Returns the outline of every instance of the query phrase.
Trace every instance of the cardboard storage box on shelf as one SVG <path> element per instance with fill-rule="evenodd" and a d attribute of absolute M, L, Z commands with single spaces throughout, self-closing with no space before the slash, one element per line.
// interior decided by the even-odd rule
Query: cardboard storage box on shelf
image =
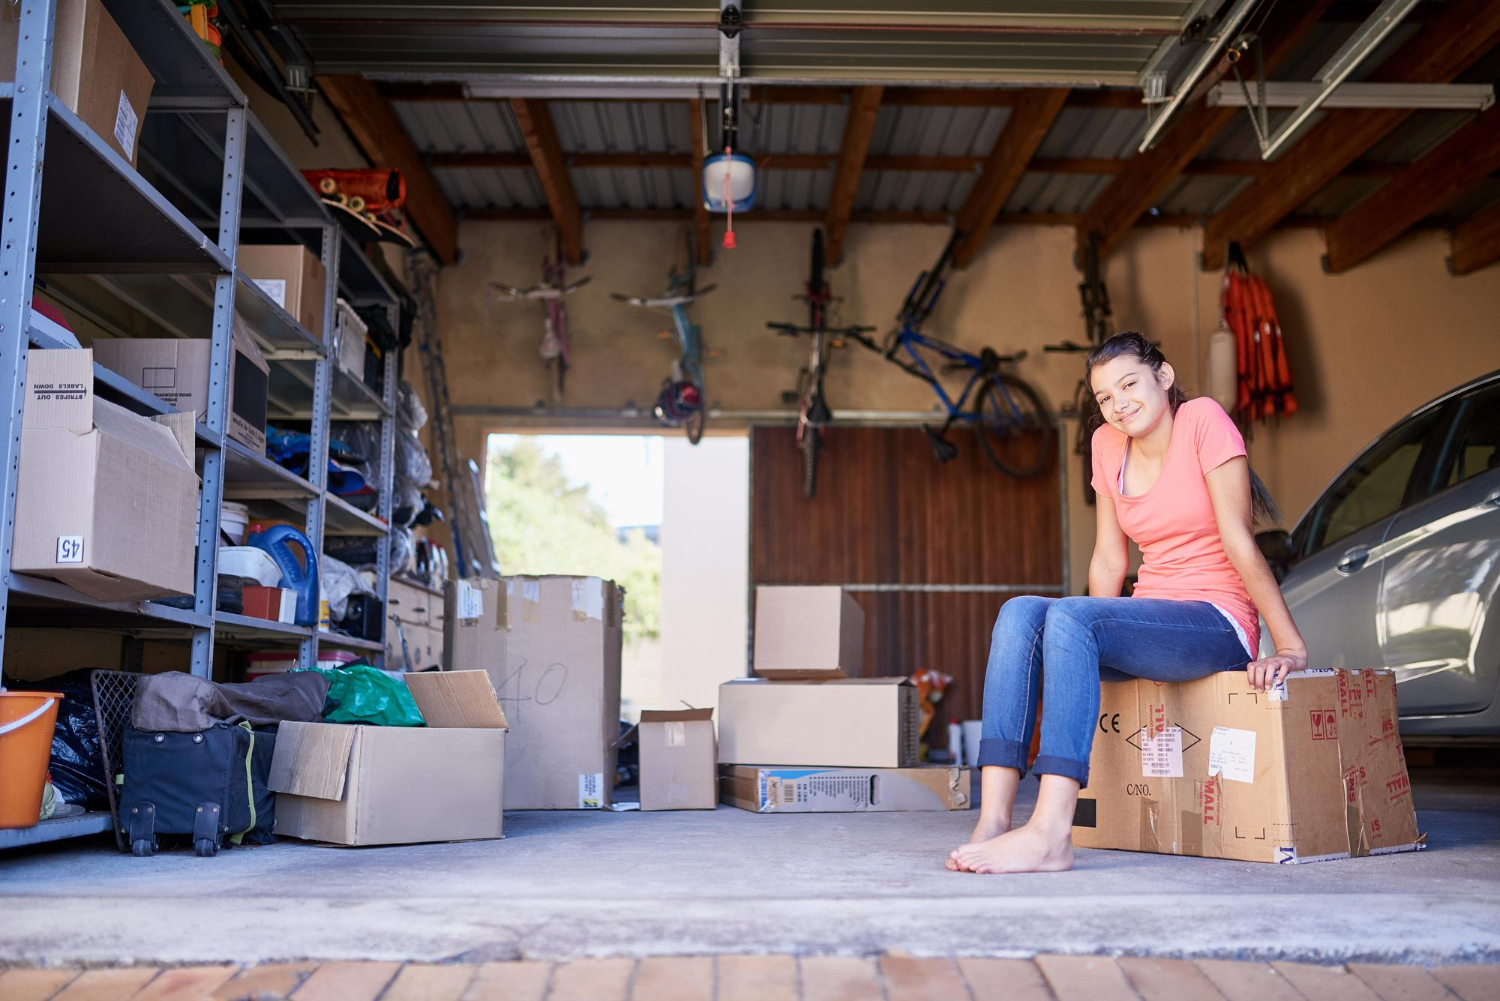
<path fill-rule="evenodd" d="M 323 336 L 323 310 L 327 276 L 321 260 L 301 245 L 241 245 L 237 249 L 236 265 L 276 303 L 303 326 L 315 339 L 321 341 Z"/>
<path fill-rule="evenodd" d="M 191 414 L 169 414 L 147 419 L 94 396 L 93 353 L 86 349 L 31 350 L 27 364 L 11 570 L 57 579 L 100 600 L 134 600 L 193 592 L 199 484 L 194 465 L 194 432 Z"/>
<path fill-rule="evenodd" d="M 639 798 L 641 811 L 700 809 L 715 809 L 718 801 L 715 732 L 711 709 L 644 710 L 638 724 L 616 742 L 617 749 L 635 740 L 639 753 Z"/>
<path fill-rule="evenodd" d="M 57 0 L 51 88 L 63 105 L 70 109 L 107 144 L 134 166 L 139 138 L 154 83 L 153 76 L 99 0 Z M 0 3 L 0 80 L 14 81 L 21 4 Z"/>
<path fill-rule="evenodd" d="M 754 629 L 754 674 L 774 680 L 857 677 L 863 673 L 864 613 L 851 594 L 838 586 L 759 586 L 756 590 L 756 611 Z"/>
<path fill-rule="evenodd" d="M 905 812 L 969 810 L 971 775 L 969 768 L 946 766 L 879 769 L 779 768 L 738 765 L 721 766 L 719 787 L 722 803 L 759 813 L 860 812 Z"/>
<path fill-rule="evenodd" d="M 1145 680 L 1104 684 L 1088 784 L 1080 797 L 1073 832 L 1074 845 L 1264 862 L 1297 863 L 1410 850 L 1421 846 L 1401 741 L 1394 674 L 1387 671 L 1311 670 L 1297 673 L 1268 693 L 1250 688 L 1244 671 L 1221 672 L 1193 682 L 1160 685 Z"/>
<path fill-rule="evenodd" d="M 277 794 L 275 832 L 284 836 L 345 845 L 399 844 L 502 838 L 507 723 L 486 674 L 476 671 L 416 673 L 405 676 L 427 727 L 394 727 L 288 722 L 279 727 L 268 785 Z"/>
<path fill-rule="evenodd" d="M 905 768 L 917 766 L 919 713 L 916 688 L 908 678 L 884 677 L 805 682 L 782 682 L 741 678 L 719 686 L 719 763 L 726 764 L 783 765 L 801 767 Z"/>
<path fill-rule="evenodd" d="M 506 766 L 506 809 L 592 809 L 609 807 L 617 754 L 614 744 L 619 736 L 622 590 L 613 582 L 591 577 L 508 577 L 497 581 L 449 582 L 443 654 L 446 668 L 481 668 L 489 673 L 510 724 Z"/>
<path fill-rule="evenodd" d="M 201 423 L 207 416 L 212 343 L 207 339 L 154 338 L 148 339 L 118 338 L 96 340 L 93 345 L 96 361 L 183 412 L 193 411 Z M 233 325 L 228 434 L 261 455 L 265 452 L 268 397 L 269 365 L 238 319 Z"/>
<path fill-rule="evenodd" d="M 365 372 L 365 355 L 368 327 L 348 303 L 340 298 L 336 300 L 333 357 L 336 367 L 357 381 L 363 381 Z"/>

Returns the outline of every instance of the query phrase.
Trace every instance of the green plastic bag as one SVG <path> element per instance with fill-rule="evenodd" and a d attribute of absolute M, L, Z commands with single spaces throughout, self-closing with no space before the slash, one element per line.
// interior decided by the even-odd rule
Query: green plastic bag
<path fill-rule="evenodd" d="M 336 723 L 408 727 L 425 726 L 425 722 L 406 683 L 368 665 L 356 664 L 346 668 L 310 668 L 331 681 L 324 708 L 325 722 Z"/>

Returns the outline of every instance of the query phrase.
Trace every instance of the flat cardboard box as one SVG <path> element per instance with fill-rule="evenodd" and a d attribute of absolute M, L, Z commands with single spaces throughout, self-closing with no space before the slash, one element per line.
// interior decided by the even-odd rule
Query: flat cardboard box
<path fill-rule="evenodd" d="M 1076 846 L 1290 864 L 1413 850 L 1421 846 L 1400 737 L 1395 678 L 1389 671 L 1309 670 L 1295 674 L 1269 693 L 1252 689 L 1244 671 L 1221 672 L 1193 682 L 1160 685 L 1142 680 L 1104 684 L 1087 788 L 1080 796 L 1072 835 Z"/>
<path fill-rule="evenodd" d="M 753 668 L 755 675 L 773 680 L 822 679 L 862 676 L 863 668 L 864 613 L 851 594 L 838 586 L 759 586 L 756 590 Z"/>
<path fill-rule="evenodd" d="M 639 798 L 641 811 L 700 809 L 716 809 L 718 798 L 715 730 L 712 720 L 713 710 L 709 709 L 643 710 L 637 726 L 615 743 L 618 748 L 633 740 L 638 744 L 640 769 Z"/>
<path fill-rule="evenodd" d="M 833 769 L 775 768 L 737 765 L 720 768 L 720 794 L 723 803 L 756 813 L 873 812 L 910 812 L 966 810 L 970 808 L 971 773 L 968 768 L 945 766 L 881 769 Z"/>
<path fill-rule="evenodd" d="M 212 343 L 207 339 L 153 338 L 115 338 L 95 340 L 93 348 L 97 362 L 155 395 L 179 411 L 195 413 L 201 423 L 207 418 Z M 228 434 L 261 455 L 265 452 L 269 371 L 269 365 L 251 337 L 238 320 L 233 324 Z"/>
<path fill-rule="evenodd" d="M 147 106 L 154 87 L 153 76 L 99 0 L 57 0 L 51 88 L 61 102 L 71 110 L 105 142 L 134 166 Z M 20 4 L 0 3 L 0 80 L 14 81 L 21 8 Z"/>
<path fill-rule="evenodd" d="M 781 765 L 803 767 L 906 768 L 918 765 L 918 693 L 910 680 L 901 676 L 802 682 L 738 679 L 719 686 L 719 760 L 721 764 Z"/>
<path fill-rule="evenodd" d="M 503 793 L 507 723 L 485 673 L 478 671 L 414 673 L 404 677 L 428 726 L 416 728 L 286 722 L 280 726 L 268 784 L 277 795 L 275 830 L 278 835 L 350 846 L 490 839 L 503 837 Z"/>
<path fill-rule="evenodd" d="M 617 754 L 614 745 L 619 736 L 622 590 L 612 582 L 593 577 L 507 577 L 497 581 L 453 582 L 448 585 L 443 656 L 447 669 L 479 668 L 488 672 L 510 723 L 506 767 L 506 809 L 597 809 L 609 807 Z"/>
<path fill-rule="evenodd" d="M 323 339 L 324 300 L 327 276 L 321 260 L 301 245 L 242 245 L 237 250 L 237 266 L 276 303 L 295 319 L 318 341 Z"/>
<path fill-rule="evenodd" d="M 133 600 L 193 593 L 199 484 L 194 465 L 193 415 L 169 414 L 147 419 L 94 396 L 93 352 L 86 349 L 33 350 L 28 354 L 18 475 L 12 570 L 56 579 L 100 600 Z"/>

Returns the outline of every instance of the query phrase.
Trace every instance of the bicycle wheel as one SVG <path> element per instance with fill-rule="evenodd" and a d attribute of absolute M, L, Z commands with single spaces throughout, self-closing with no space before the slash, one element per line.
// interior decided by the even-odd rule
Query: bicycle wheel
<path fill-rule="evenodd" d="M 692 446 L 698 444 L 703 436 L 706 419 L 707 402 L 702 381 L 695 385 L 698 392 L 698 407 L 686 420 L 683 424 L 687 439 Z"/>
<path fill-rule="evenodd" d="M 974 408 L 976 434 L 987 458 L 1000 471 L 1017 478 L 1024 478 L 1037 474 L 1045 466 L 1054 446 L 1052 428 L 1045 406 L 1032 388 L 1020 378 L 1004 373 L 995 373 L 989 377 L 979 391 Z"/>
<path fill-rule="evenodd" d="M 815 495 L 817 467 L 822 433 L 821 428 L 806 426 L 799 446 L 802 456 L 803 488 L 804 497 L 810 501 Z"/>

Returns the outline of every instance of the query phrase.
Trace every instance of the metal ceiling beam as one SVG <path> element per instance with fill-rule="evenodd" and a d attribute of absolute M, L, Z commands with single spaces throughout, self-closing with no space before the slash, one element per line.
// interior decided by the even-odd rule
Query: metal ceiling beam
<path fill-rule="evenodd" d="M 1457 228 L 1452 235 L 1450 256 L 1447 260 L 1448 271 L 1455 275 L 1468 274 L 1500 259 L 1500 205 L 1496 205 Z"/>
<path fill-rule="evenodd" d="M 380 96 L 373 83 L 358 76 L 324 76 L 316 78 L 318 85 L 363 152 L 374 165 L 399 169 L 405 180 L 407 195 L 404 212 L 441 262 L 449 265 L 457 259 L 457 223 L 454 212 L 406 131 L 386 100 Z"/>
<path fill-rule="evenodd" d="M 1079 248 L 1084 246 L 1090 234 L 1098 235 L 1100 253 L 1107 253 L 1141 216 L 1153 207 L 1154 202 L 1235 115 L 1236 109 L 1207 107 L 1201 96 L 1229 70 L 1228 60 L 1223 60 L 1200 80 L 1197 97 L 1153 148 L 1130 159 L 1128 167 L 1089 207 L 1079 227 Z M 1277 3 L 1258 32 L 1265 40 L 1265 68 L 1269 74 L 1298 47 L 1307 32 L 1317 24 L 1331 0 L 1309 0 L 1303 3 Z"/>
<path fill-rule="evenodd" d="M 1325 233 L 1327 251 L 1322 262 L 1325 270 L 1331 273 L 1343 272 L 1368 258 L 1425 217 L 1441 210 L 1463 191 L 1500 168 L 1500 105 L 1481 114 L 1476 120 L 1455 133 L 1330 226 Z"/>
<path fill-rule="evenodd" d="M 956 227 L 963 236 L 954 250 L 953 262 L 958 268 L 970 264 L 993 224 L 1025 172 L 1031 159 L 1062 109 L 1068 93 L 1064 88 L 1033 90 L 1012 111 L 1003 130 L 986 159 L 983 169 L 958 216 Z"/>
<path fill-rule="evenodd" d="M 555 127 L 545 101 L 524 99 L 513 99 L 511 106 L 525 141 L 532 165 L 547 199 L 552 218 L 558 230 L 565 258 L 573 265 L 582 264 L 584 259 L 581 212 L 563 156 Z"/>
<path fill-rule="evenodd" d="M 1410 117 L 1412 109 L 1372 109 L 1336 111 L 1269 167 L 1262 179 L 1245 190 L 1207 222 L 1202 263 L 1204 270 L 1222 269 L 1229 240 L 1249 245 L 1271 230 L 1282 217 L 1295 210 Z M 1384 82 L 1449 83 L 1500 43 L 1500 5 L 1490 0 L 1450 0 L 1418 34 L 1399 48 L 1379 67 L 1371 79 Z"/>
<path fill-rule="evenodd" d="M 869 145 L 879 112 L 883 91 L 882 87 L 858 87 L 853 93 L 847 116 L 825 222 L 825 243 L 828 263 L 832 267 L 840 263 L 845 232 L 851 216 Z"/>

